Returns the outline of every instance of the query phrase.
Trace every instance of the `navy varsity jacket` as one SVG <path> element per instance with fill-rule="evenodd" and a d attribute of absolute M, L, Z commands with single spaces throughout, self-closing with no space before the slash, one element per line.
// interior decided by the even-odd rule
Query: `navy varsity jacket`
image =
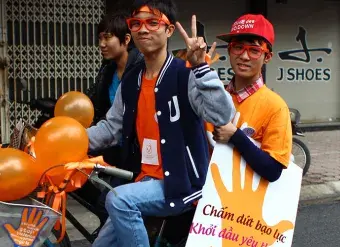
<path fill-rule="evenodd" d="M 205 180 L 209 163 L 209 156 L 203 121 L 207 121 L 217 126 L 225 125 L 234 117 L 235 110 L 231 96 L 224 89 L 223 83 L 219 79 L 217 73 L 211 70 L 206 63 L 192 69 L 186 68 L 183 60 L 175 58 L 169 54 L 160 72 L 155 86 L 156 114 L 155 119 L 159 126 L 162 164 L 163 168 L 165 196 L 169 208 L 182 207 L 200 198 Z M 146 65 L 143 63 L 128 72 L 117 91 L 116 97 L 112 107 L 107 114 L 106 118 L 87 130 L 90 142 L 90 151 L 116 144 L 119 139 L 123 136 L 123 164 L 121 168 L 139 173 L 141 168 L 140 149 L 136 132 L 136 121 L 138 101 L 143 72 Z"/>

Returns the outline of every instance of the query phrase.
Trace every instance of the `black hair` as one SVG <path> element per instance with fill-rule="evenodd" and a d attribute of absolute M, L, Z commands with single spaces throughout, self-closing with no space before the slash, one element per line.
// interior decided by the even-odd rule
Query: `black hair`
<path fill-rule="evenodd" d="M 176 20 L 177 12 L 177 8 L 175 4 L 172 0 L 135 0 L 131 7 L 131 16 L 132 16 L 134 12 L 139 10 L 142 6 L 148 6 L 151 10 L 153 9 L 158 10 L 167 16 L 171 24 L 175 24 Z"/>
<path fill-rule="evenodd" d="M 125 38 L 126 34 L 130 34 L 130 31 L 126 22 L 126 19 L 129 15 L 128 11 L 121 11 L 123 10 L 115 12 L 116 13 L 106 15 L 101 21 L 98 26 L 98 31 L 97 33 L 98 37 L 101 32 L 110 33 L 114 35 L 119 39 L 121 45 L 125 42 Z"/>
<path fill-rule="evenodd" d="M 259 36 L 253 35 L 240 35 L 238 36 L 232 37 L 232 40 L 241 41 L 246 41 L 251 43 L 255 43 L 255 41 L 258 41 L 261 46 L 264 43 L 266 43 L 268 48 L 269 52 L 272 52 L 272 47 L 270 43 L 265 39 Z"/>

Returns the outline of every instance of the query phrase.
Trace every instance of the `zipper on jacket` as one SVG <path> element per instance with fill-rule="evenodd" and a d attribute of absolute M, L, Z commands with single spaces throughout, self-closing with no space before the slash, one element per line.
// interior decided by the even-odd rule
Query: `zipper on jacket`
<path fill-rule="evenodd" d="M 199 177 L 199 175 L 196 167 L 192 156 L 190 150 L 188 146 L 186 146 L 186 147 L 188 154 L 190 160 L 195 174 L 198 179 Z"/>

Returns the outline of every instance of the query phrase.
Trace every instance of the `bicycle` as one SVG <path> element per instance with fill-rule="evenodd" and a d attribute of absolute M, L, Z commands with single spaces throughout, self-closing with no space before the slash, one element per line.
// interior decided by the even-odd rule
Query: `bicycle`
<path fill-rule="evenodd" d="M 299 167 L 303 169 L 303 176 L 305 176 L 308 171 L 310 167 L 311 159 L 311 155 L 309 149 L 305 143 L 301 140 L 294 136 L 304 137 L 304 135 L 299 126 L 301 116 L 300 112 L 296 109 L 292 108 L 289 108 L 290 112 L 292 128 L 293 139 L 292 142 L 292 157 L 294 161 L 294 163 L 298 165 Z"/>
<path fill-rule="evenodd" d="M 164 218 L 152 217 L 147 217 L 145 224 L 148 232 L 150 245 L 156 247 L 184 247 L 194 214 L 195 210 L 189 210 L 189 211 L 179 216 L 168 217 Z M 128 171 L 112 167 L 106 167 L 96 166 L 90 174 L 84 173 L 83 174 L 88 177 L 88 181 L 94 184 L 99 185 L 110 190 L 114 189 L 107 183 L 99 177 L 100 173 L 101 173 L 127 180 L 131 180 L 135 177 L 133 173 Z M 37 129 L 23 121 L 19 121 L 13 133 L 9 147 L 25 150 L 30 154 L 30 150 L 26 148 L 29 141 L 36 133 Z M 80 224 L 76 218 L 66 209 L 65 213 L 66 217 L 83 236 L 91 243 L 93 243 L 103 225 L 99 226 L 93 233 L 88 232 L 84 226 Z M 62 234 L 62 230 L 52 230 L 53 237 L 49 236 L 45 241 L 43 246 L 50 247 L 58 246 L 63 247 L 71 247 L 71 243 L 66 231 L 63 239 L 58 244 L 54 239 L 59 239 Z M 92 205 L 88 203 L 80 197 L 75 192 L 70 192 L 69 195 L 93 213 L 96 214 L 96 208 Z M 63 191 L 64 187 L 59 187 L 59 192 Z M 40 201 L 46 204 L 51 205 L 46 201 Z M 177 226 L 179 221 L 181 221 L 181 225 Z M 172 231 L 176 228 L 176 232 Z M 67 184 L 62 185 L 66 186 Z"/>

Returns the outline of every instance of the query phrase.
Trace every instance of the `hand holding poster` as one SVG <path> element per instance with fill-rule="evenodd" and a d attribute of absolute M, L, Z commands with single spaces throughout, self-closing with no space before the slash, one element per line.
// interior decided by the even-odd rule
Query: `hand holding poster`
<path fill-rule="evenodd" d="M 217 144 L 214 149 L 209 168 L 206 181 L 203 190 L 203 197 L 199 202 L 191 227 L 186 247 L 218 247 L 247 246 L 266 247 L 273 246 L 282 247 L 291 246 L 292 242 L 301 185 L 302 174 L 302 170 L 292 162 L 289 164 L 288 168 L 283 171 L 280 179 L 275 182 L 270 183 L 264 179 L 259 177 L 250 167 L 246 165 L 245 161 L 233 147 L 225 144 Z"/>

